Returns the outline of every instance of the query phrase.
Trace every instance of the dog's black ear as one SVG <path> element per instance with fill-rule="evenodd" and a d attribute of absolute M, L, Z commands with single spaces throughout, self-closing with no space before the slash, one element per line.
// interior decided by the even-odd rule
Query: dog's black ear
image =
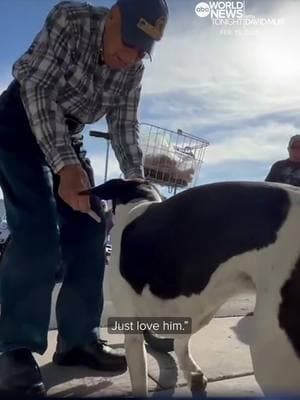
<path fill-rule="evenodd" d="M 126 204 L 131 201 L 135 199 L 146 199 L 150 201 L 158 200 L 153 193 L 150 182 L 141 178 L 124 180 L 126 179 L 113 179 L 108 181 L 103 184 L 89 189 L 84 191 L 80 192 L 81 195 L 95 195 L 101 199 L 108 200 L 112 200 L 113 206 L 113 212 L 115 211 L 116 205 L 120 204 Z"/>
<path fill-rule="evenodd" d="M 143 197 L 143 193 L 139 189 L 140 185 L 150 184 L 143 179 L 136 178 L 127 180 L 123 179 L 113 179 L 108 181 L 103 184 L 89 189 L 85 191 L 79 193 L 83 195 L 89 194 L 93 194 L 104 200 L 111 200 L 118 199 L 120 202 L 125 204 L 129 201 L 136 198 Z"/>
<path fill-rule="evenodd" d="M 124 190 L 124 185 L 126 181 L 122 179 L 112 179 L 102 184 L 81 192 L 79 193 L 82 195 L 92 194 L 95 195 L 101 199 L 108 200 L 119 198 L 121 194 Z"/>

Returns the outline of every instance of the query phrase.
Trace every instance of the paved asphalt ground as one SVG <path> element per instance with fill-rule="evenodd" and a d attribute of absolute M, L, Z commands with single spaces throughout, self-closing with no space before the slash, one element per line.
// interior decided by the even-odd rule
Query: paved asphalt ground
<path fill-rule="evenodd" d="M 209 381 L 206 395 L 211 396 L 243 396 L 254 397 L 263 396 L 254 378 L 248 343 L 251 338 L 251 323 L 253 316 L 246 316 L 253 311 L 256 297 L 252 294 L 245 294 L 232 299 L 223 306 L 209 325 L 193 336 L 191 343 L 191 351 L 194 358 L 201 367 Z M 52 364 L 51 360 L 55 347 L 57 331 L 54 329 L 49 332 L 49 346 L 47 351 L 43 356 L 35 355 L 40 365 L 49 396 L 72 397 L 125 396 L 130 394 L 130 381 L 128 371 L 120 375 L 100 372 L 81 367 L 59 367 Z M 148 370 L 150 396 L 154 397 L 161 396 L 173 397 L 180 396 L 192 396 L 181 373 L 178 368 L 175 353 L 163 354 L 156 352 L 147 347 Z M 101 328 L 101 336 L 107 339 L 116 348 L 123 348 L 123 335 L 109 335 L 106 328 Z M 52 324 L 55 328 L 54 318 L 52 315 Z"/>

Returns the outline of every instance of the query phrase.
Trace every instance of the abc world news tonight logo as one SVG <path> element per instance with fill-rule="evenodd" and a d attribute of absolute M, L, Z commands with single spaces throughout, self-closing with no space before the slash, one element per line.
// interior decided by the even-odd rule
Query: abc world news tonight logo
<path fill-rule="evenodd" d="M 196 14 L 200 17 L 206 17 L 210 15 L 212 19 L 229 18 L 235 19 L 236 18 L 242 18 L 245 13 L 245 5 L 244 1 L 213 1 L 209 2 L 201 2 L 196 5 L 195 10 Z"/>
<path fill-rule="evenodd" d="M 199 2 L 195 7 L 195 12 L 198 17 L 202 18 L 209 17 L 214 25 L 240 25 L 247 26 L 252 25 L 256 26 L 273 25 L 282 25 L 284 22 L 284 18 L 264 17 L 257 17 L 253 15 L 247 15 L 245 8 L 245 0 L 239 0 L 241 1 L 234 0 L 236 1 L 217 1 Z"/>

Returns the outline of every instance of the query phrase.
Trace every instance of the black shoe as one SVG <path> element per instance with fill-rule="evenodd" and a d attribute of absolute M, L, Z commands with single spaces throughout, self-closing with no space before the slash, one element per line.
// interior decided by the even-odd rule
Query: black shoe
<path fill-rule="evenodd" d="M 23 348 L 5 352 L 0 357 L 0 396 L 6 395 L 10 396 L 23 395 L 36 395 L 45 396 L 46 392 L 42 379 L 41 373 L 37 364 L 29 349 Z"/>
<path fill-rule="evenodd" d="M 75 347 L 65 352 L 56 350 L 53 357 L 53 362 L 58 365 L 65 366 L 70 366 L 81 365 L 89 367 L 93 369 L 105 371 L 125 371 L 127 367 L 126 359 L 125 356 L 120 354 L 105 344 L 107 341 L 98 340 L 86 345 Z"/>

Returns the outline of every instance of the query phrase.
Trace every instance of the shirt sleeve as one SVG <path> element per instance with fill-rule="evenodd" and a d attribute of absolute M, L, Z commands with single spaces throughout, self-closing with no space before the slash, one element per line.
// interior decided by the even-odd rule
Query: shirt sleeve
<path fill-rule="evenodd" d="M 135 73 L 129 90 L 122 100 L 119 106 L 113 108 L 107 113 L 106 118 L 109 131 L 111 135 L 111 143 L 122 172 L 126 178 L 140 177 L 144 177 L 143 160 L 143 154 L 138 142 L 139 136 L 139 125 L 137 116 L 141 90 L 141 82 L 144 70 L 143 64 L 140 64 Z"/>
<path fill-rule="evenodd" d="M 274 163 L 276 164 L 273 164 L 266 178 L 265 179 L 266 182 L 281 182 L 280 173 L 279 175 L 280 169 L 280 165 L 278 163 Z"/>
<path fill-rule="evenodd" d="M 72 32 L 70 24 L 68 22 L 67 11 L 61 2 L 50 12 L 42 29 L 35 39 L 29 50 L 20 60 L 16 62 L 13 69 L 14 75 L 20 84 L 21 96 L 29 121 L 32 130 L 43 152 L 48 163 L 55 173 L 59 171 L 65 165 L 76 164 L 80 163 L 72 146 L 71 140 L 62 110 L 57 101 L 58 92 L 65 84 L 65 80 L 64 76 L 71 61 L 71 54 Z"/>

